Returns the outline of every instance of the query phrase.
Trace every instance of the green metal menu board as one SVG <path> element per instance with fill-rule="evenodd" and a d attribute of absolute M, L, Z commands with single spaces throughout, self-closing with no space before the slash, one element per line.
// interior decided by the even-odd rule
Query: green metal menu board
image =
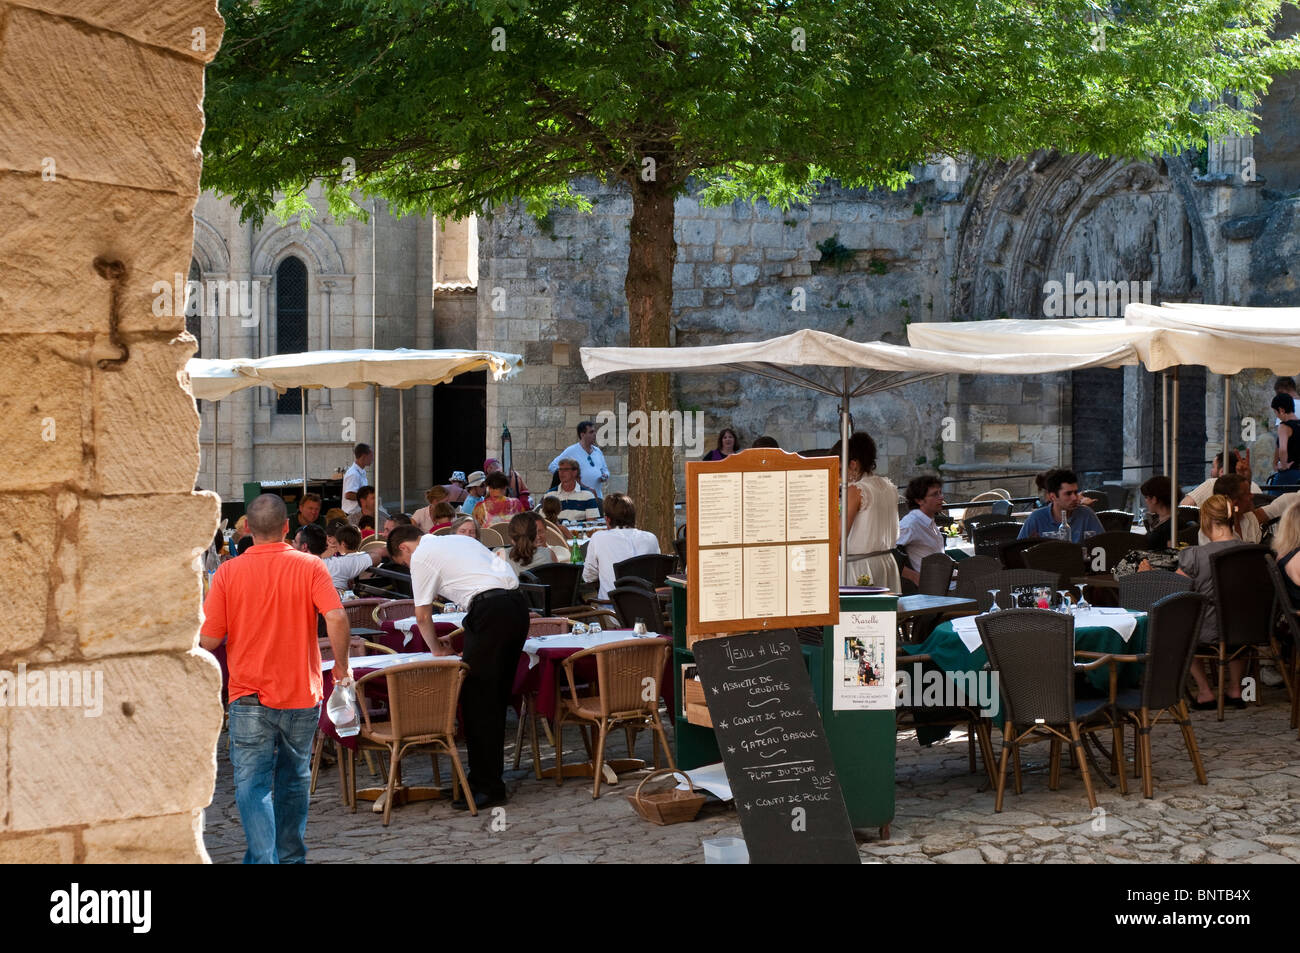
<path fill-rule="evenodd" d="M 821 667 L 822 693 L 821 716 L 853 828 L 879 827 L 886 838 L 895 810 L 896 697 L 895 664 L 897 596 L 890 595 L 840 595 L 840 625 L 824 627 Z"/>

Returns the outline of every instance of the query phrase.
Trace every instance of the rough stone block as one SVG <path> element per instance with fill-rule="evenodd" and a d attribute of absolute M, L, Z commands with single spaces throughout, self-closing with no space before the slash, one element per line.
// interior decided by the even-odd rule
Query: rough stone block
<path fill-rule="evenodd" d="M 527 277 L 528 260 L 524 258 L 494 258 L 489 260 L 487 272 L 485 276 L 489 281 L 495 281 L 500 279 L 515 278 L 522 279 Z"/>
<path fill-rule="evenodd" d="M 678 219 L 677 239 L 679 243 L 689 245 L 707 245 L 712 246 L 716 240 L 718 227 L 716 221 L 699 219 Z"/>
<path fill-rule="evenodd" d="M 88 659 L 124 653 L 190 649 L 196 636 L 201 588 L 195 557 L 210 544 L 218 516 L 218 498 L 213 494 L 178 494 L 82 500 L 75 539 L 80 559 L 80 597 L 78 638 L 82 652 Z M 137 548 L 131 558 L 132 573 L 122 573 L 121 541 L 135 531 L 147 532 L 151 539 L 167 541 L 167 545 L 149 545 Z M 147 603 L 142 603 L 142 585 L 147 591 Z"/>
<path fill-rule="evenodd" d="M 680 245 L 678 249 L 678 262 L 713 262 L 715 255 L 715 246 L 711 245 Z M 724 251 L 727 249 L 718 249 Z"/>
<path fill-rule="evenodd" d="M 754 245 L 770 247 L 781 247 L 783 243 L 783 237 L 784 225 L 777 223 L 770 223 L 764 222 L 752 225 L 751 234 L 751 240 Z"/>
<path fill-rule="evenodd" d="M 731 268 L 716 265 L 708 267 L 701 266 L 696 269 L 699 285 L 704 288 L 725 288 L 731 286 Z"/>
<path fill-rule="evenodd" d="M 187 654 L 141 656 L 28 670 L 46 674 L 56 667 L 61 671 L 102 673 L 102 714 L 87 718 L 85 708 L 28 706 L 10 709 L 10 829 L 18 831 L 192 812 L 210 802 L 215 776 L 215 747 L 221 723 L 220 672 L 211 655 Z"/>
<path fill-rule="evenodd" d="M 183 196 L 67 179 L 45 182 L 37 176 L 0 172 L 0 220 L 8 224 L 0 233 L 0 255 L 11 278 L 0 285 L 0 333 L 61 332 L 107 332 L 111 286 L 93 267 L 97 257 L 120 261 L 127 265 L 126 283 L 120 295 L 119 318 L 121 331 L 161 330 L 176 333 L 184 329 L 185 290 L 193 228 L 189 213 L 193 199 Z M 74 218 L 56 213 L 69 204 L 79 210 Z M 246 301 L 253 288 L 244 288 Z"/>
<path fill-rule="evenodd" d="M 533 257 L 545 259 L 558 259 L 567 258 L 569 253 L 568 246 L 568 240 L 564 238 L 548 238 L 544 237 L 533 240 L 531 244 L 531 253 Z"/>
<path fill-rule="evenodd" d="M 51 186 L 68 179 L 129 185 L 142 190 L 170 191 L 194 198 L 201 168 L 198 149 L 180 146 L 199 142 L 202 130 L 203 63 L 141 44 L 118 34 L 89 29 L 71 21 L 22 8 L 9 10 L 0 55 L 0 167 L 39 174 L 53 167 L 56 179 Z M 112 64 L 112 69 L 89 69 L 86 64 Z M 119 9 L 113 20 L 121 23 L 123 15 Z"/>
<path fill-rule="evenodd" d="M 122 864 L 133 863 L 168 864 L 207 862 L 207 854 L 203 844 L 201 811 L 143 818 L 91 826 L 82 833 L 84 863 Z"/>
<path fill-rule="evenodd" d="M 608 410 L 615 407 L 617 400 L 617 393 L 612 390 L 586 390 L 579 395 L 579 414 L 593 416 L 602 410 Z"/>
<path fill-rule="evenodd" d="M 176 379 L 192 351 L 192 344 L 179 338 L 167 343 L 137 342 L 130 344 L 129 360 L 115 369 L 93 370 L 95 469 L 101 491 L 106 494 L 183 493 L 193 489 L 199 462 L 196 428 L 198 418 L 194 401 Z"/>
<path fill-rule="evenodd" d="M 745 246 L 751 244 L 751 225 L 747 222 L 722 222 L 719 227 L 718 236 L 718 243 L 727 246 Z"/>
<path fill-rule="evenodd" d="M 72 832 L 56 832 L 6 837 L 0 837 L 0 864 L 69 864 L 75 861 L 75 840 Z"/>
<path fill-rule="evenodd" d="M 0 585 L 0 655 L 23 652 L 38 644 L 44 636 L 51 592 L 60 580 L 54 563 L 59 520 L 53 494 L 2 494 L 0 498 L 0 508 L 8 517 L 2 531 L 4 542 L 0 547 L 0 572 L 8 580 L 27 579 L 27 585 Z"/>
<path fill-rule="evenodd" d="M 738 264 L 732 267 L 733 284 L 741 286 L 750 285 L 757 279 L 759 270 L 757 266 L 750 264 Z"/>
<path fill-rule="evenodd" d="M 69 481 L 78 483 L 83 479 L 84 433 L 83 408 L 89 408 L 86 343 L 58 335 L 0 336 L 0 348 L 3 352 L 6 378 L 16 385 L 0 393 L 0 436 L 12 465 L 0 468 L 0 491 L 28 491 Z"/>
<path fill-rule="evenodd" d="M 211 61 L 216 54 L 224 28 L 215 4 L 160 4 L 150 0 L 44 0 L 12 0 L 11 6 L 26 7 L 76 19 L 108 31 L 121 34 L 149 45 L 166 48 L 205 63 Z"/>

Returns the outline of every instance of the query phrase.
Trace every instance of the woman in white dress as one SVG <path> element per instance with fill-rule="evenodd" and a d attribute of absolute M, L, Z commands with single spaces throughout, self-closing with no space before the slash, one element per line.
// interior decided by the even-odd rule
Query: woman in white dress
<path fill-rule="evenodd" d="M 865 431 L 852 434 L 849 441 L 847 471 L 848 486 L 845 509 L 850 521 L 848 537 L 848 585 L 856 585 L 861 576 L 869 576 L 871 585 L 888 587 L 891 592 L 901 592 L 901 582 L 898 564 L 892 553 L 897 543 L 899 533 L 898 492 L 894 484 L 886 478 L 875 475 L 877 448 L 872 438 Z M 839 454 L 838 443 L 834 453 Z"/>

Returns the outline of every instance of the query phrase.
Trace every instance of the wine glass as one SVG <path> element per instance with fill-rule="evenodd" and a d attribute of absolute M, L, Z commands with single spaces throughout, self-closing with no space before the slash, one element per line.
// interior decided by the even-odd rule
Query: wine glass
<path fill-rule="evenodd" d="M 1086 597 L 1084 592 L 1085 588 L 1085 584 L 1077 584 L 1071 587 L 1079 590 L 1080 598 L 1075 608 L 1079 611 L 1085 611 L 1091 608 L 1091 605 L 1087 602 Z"/>
<path fill-rule="evenodd" d="M 1059 609 L 1063 614 L 1072 614 L 1072 609 L 1069 598 L 1069 589 L 1062 589 L 1057 591 L 1061 598 Z"/>
<path fill-rule="evenodd" d="M 1000 607 L 997 600 L 997 596 L 1001 589 L 989 589 L 988 592 L 992 598 L 991 605 L 987 612 L 993 612 L 1000 611 Z"/>
<path fill-rule="evenodd" d="M 1041 609 L 1048 609 L 1050 606 L 1050 588 L 1046 586 L 1040 586 L 1035 588 L 1034 597 L 1035 595 L 1035 607 Z"/>

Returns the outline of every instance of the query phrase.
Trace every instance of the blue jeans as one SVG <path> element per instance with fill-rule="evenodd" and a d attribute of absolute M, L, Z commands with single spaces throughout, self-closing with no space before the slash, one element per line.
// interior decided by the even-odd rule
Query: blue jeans
<path fill-rule="evenodd" d="M 229 706 L 230 759 L 234 773 L 236 802 L 248 844 L 243 863 L 305 863 L 306 849 L 304 839 L 310 796 L 310 752 L 319 717 L 319 706 L 307 709 L 273 709 L 261 705 L 256 695 L 240 697 Z"/>

